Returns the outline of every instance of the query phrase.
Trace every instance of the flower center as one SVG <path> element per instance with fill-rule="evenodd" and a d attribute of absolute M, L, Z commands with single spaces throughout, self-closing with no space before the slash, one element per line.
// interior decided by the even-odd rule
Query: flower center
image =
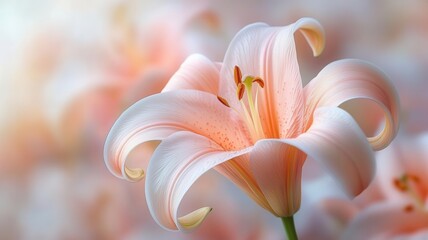
<path fill-rule="evenodd" d="M 402 176 L 393 180 L 394 185 L 399 191 L 409 195 L 413 201 L 413 204 L 409 204 L 404 207 L 404 211 L 410 212 L 414 210 L 415 208 L 421 210 L 426 211 L 425 206 L 424 195 L 421 184 L 420 179 L 418 176 L 409 174 L 403 174 Z"/>
<path fill-rule="evenodd" d="M 256 83 L 260 88 L 264 88 L 264 81 L 260 77 L 256 77 L 251 75 L 242 76 L 242 72 L 238 66 L 234 66 L 234 80 L 237 87 L 236 95 L 243 109 L 245 117 L 245 121 L 249 127 L 252 138 L 257 140 L 260 139 L 265 138 L 265 136 L 261 122 L 260 116 L 259 114 L 257 101 L 258 89 L 255 90 L 255 99 L 253 96 L 253 84 Z M 225 98 L 218 96 L 218 100 L 227 107 L 231 107 Z M 244 95 L 246 94 L 247 98 L 245 100 Z"/>

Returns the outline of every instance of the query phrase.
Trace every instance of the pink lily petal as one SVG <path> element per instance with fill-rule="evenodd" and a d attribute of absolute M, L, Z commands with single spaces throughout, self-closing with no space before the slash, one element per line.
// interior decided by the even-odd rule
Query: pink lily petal
<path fill-rule="evenodd" d="M 419 231 L 423 229 L 428 229 L 428 213 L 423 211 L 405 211 L 403 208 L 403 202 L 383 202 L 367 208 L 353 219 L 343 235 L 343 239 L 391 239 L 397 235 L 409 237 L 414 233 L 420 233 Z"/>
<path fill-rule="evenodd" d="M 213 94 L 217 94 L 219 77 L 219 70 L 221 67 L 221 63 L 214 63 L 202 55 L 195 54 L 188 57 L 184 63 L 183 63 L 178 71 L 171 79 L 164 89 L 164 92 L 180 89 L 194 89 L 202 91 L 209 92 Z M 219 172 L 232 181 L 251 197 L 258 203 L 265 208 L 271 210 L 265 199 L 259 197 L 262 195 L 260 190 L 256 183 L 252 180 L 254 179 L 250 171 L 248 171 L 249 167 L 249 161 L 248 157 L 244 156 L 230 161 L 216 168 Z"/>
<path fill-rule="evenodd" d="M 251 168 L 258 183 L 269 204 L 272 208 L 273 212 L 276 216 L 291 216 L 300 208 L 301 184 L 301 176 L 303 164 L 306 158 L 306 154 L 297 149 L 293 146 L 285 143 L 281 140 L 271 139 L 269 140 L 262 140 L 256 144 L 250 156 L 250 162 Z"/>
<path fill-rule="evenodd" d="M 251 170 L 250 163 L 249 155 L 246 154 L 224 163 L 216 167 L 216 170 L 235 184 L 258 204 L 263 208 L 270 212 L 274 212 L 267 201 L 255 178 Z"/>
<path fill-rule="evenodd" d="M 341 108 L 324 107 L 315 110 L 313 123 L 306 133 L 301 134 L 297 138 L 285 139 L 272 139 L 262 140 L 256 143 L 250 157 L 252 170 L 259 185 L 276 215 L 281 216 L 291 216 L 300 208 L 300 190 L 301 172 L 306 154 L 322 164 L 338 181 L 349 195 L 356 196 L 368 186 L 374 174 L 375 169 L 373 152 L 363 133 L 351 116 Z"/>
<path fill-rule="evenodd" d="M 225 55 L 223 67 L 221 71 L 221 77 L 219 89 L 219 95 L 229 101 L 230 105 L 236 109 L 240 109 L 241 106 L 236 96 L 236 85 L 234 81 L 234 67 L 239 65 L 243 76 L 250 75 L 262 78 L 265 82 L 265 89 L 259 89 L 258 93 L 259 105 L 264 107 L 260 109 L 263 128 L 267 138 L 282 138 L 296 136 L 303 126 L 303 118 L 301 118 L 299 113 L 303 113 L 304 106 L 302 101 L 303 95 L 301 79 L 296 53 L 294 38 L 294 33 L 298 30 L 303 33 L 312 48 L 314 55 L 319 55 L 322 51 L 324 47 L 324 33 L 322 27 L 316 20 L 309 18 L 302 18 L 295 23 L 284 27 L 271 27 L 262 23 L 258 23 L 247 26 L 238 33 L 232 41 Z"/>
<path fill-rule="evenodd" d="M 215 63 L 210 60 L 204 56 L 199 54 L 193 54 L 187 58 L 181 66 L 179 70 L 175 73 L 166 85 L 162 92 L 174 90 L 183 89 L 191 89 L 203 91 L 211 93 L 217 96 L 218 88 L 219 76 L 219 72 L 218 68 Z"/>
<path fill-rule="evenodd" d="M 143 173 L 142 169 L 132 169 L 125 167 L 125 161 L 127 156 L 133 148 L 142 143 L 153 140 L 161 140 L 173 133 L 179 131 L 191 131 L 209 138 L 224 148 L 232 150 L 245 148 L 251 144 L 248 132 L 241 120 L 234 111 L 229 108 L 222 105 L 214 95 L 200 91 L 190 90 L 179 90 L 175 91 L 158 94 L 145 98 L 128 108 L 118 119 L 110 131 L 104 147 L 104 155 L 105 162 L 108 168 L 115 176 L 131 180 L 138 180 L 143 177 Z"/>
<path fill-rule="evenodd" d="M 310 127 L 310 120 L 315 109 L 322 106 L 338 106 L 343 103 L 355 99 L 368 99 L 373 101 L 379 105 L 383 111 L 385 118 L 385 125 L 382 131 L 376 136 L 367 138 L 375 151 L 385 148 L 392 140 L 395 136 L 398 130 L 399 107 L 398 100 L 398 96 L 394 88 L 385 75 L 379 69 L 368 63 L 360 60 L 350 59 L 333 62 L 325 67 L 304 89 L 307 104 L 306 115 L 308 119 L 306 127 Z"/>
<path fill-rule="evenodd" d="M 177 211 L 181 201 L 185 194 L 196 180 L 203 174 L 217 165 L 244 154 L 248 153 L 252 149 L 250 147 L 237 151 L 224 151 L 222 147 L 211 140 L 203 136 L 189 132 L 176 132 L 167 138 L 159 145 L 154 154 L 147 170 L 146 191 L 147 201 L 151 214 L 158 224 L 167 229 L 172 230 L 190 230 L 199 225 L 210 211 L 211 209 L 207 207 L 199 209 L 181 218 L 177 217 Z"/>

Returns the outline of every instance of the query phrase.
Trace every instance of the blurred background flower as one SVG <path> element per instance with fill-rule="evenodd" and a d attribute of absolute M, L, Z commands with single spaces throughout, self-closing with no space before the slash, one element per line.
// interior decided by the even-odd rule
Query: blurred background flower
<path fill-rule="evenodd" d="M 303 81 L 309 81 L 329 62 L 342 58 L 359 58 L 369 60 L 386 72 L 396 86 L 402 102 L 402 124 L 398 142 L 384 150 L 392 158 L 398 154 L 396 148 L 405 150 L 413 147 L 401 142 L 413 140 L 428 130 L 427 88 L 428 64 L 428 4 L 423 1 L 403 1 L 393 0 L 344 2 L 337 0 L 326 2 L 308 0 L 300 1 L 208 1 L 185 0 L 179 1 L 98 1 L 46 0 L 38 1 L 21 0 L 17 1 L 0 1 L 0 231 L 4 239 L 124 239 L 254 239 L 283 239 L 282 225 L 249 200 L 231 184 L 215 173 L 205 175 L 194 188 L 201 188 L 187 194 L 182 207 L 184 213 L 187 206 L 207 204 L 217 209 L 197 231 L 188 234 L 168 232 L 160 228 L 150 217 L 145 203 L 143 182 L 131 184 L 115 178 L 107 171 L 102 158 L 102 147 L 109 129 L 121 112 L 140 98 L 160 91 L 164 85 L 188 55 L 198 52 L 215 61 L 221 61 L 228 44 L 237 31 L 249 23 L 260 21 L 273 25 L 286 25 L 304 16 L 316 18 L 325 27 L 327 39 L 326 49 L 320 57 L 314 59 L 302 36 L 296 35 Z M 304 239 L 312 236 L 339 237 L 349 222 L 354 221 L 356 209 L 335 211 L 341 220 L 323 221 L 327 211 L 319 206 L 322 199 L 335 197 L 340 202 L 357 204 L 359 209 L 385 197 L 378 189 L 369 189 L 351 203 L 337 191 L 335 185 L 315 164 L 304 167 L 304 184 L 308 185 L 296 222 L 299 234 Z M 151 154 L 152 146 L 144 146 L 133 152 L 131 159 L 137 164 L 141 154 Z M 358 109 L 357 117 L 373 117 L 368 109 Z M 382 155 L 380 151 L 379 165 L 389 165 Z M 427 141 L 417 141 L 421 149 L 426 148 Z M 366 131 L 376 132 L 376 127 L 367 126 Z M 387 198 L 397 200 L 402 198 L 393 194 Z M 197 203 L 190 197 L 198 192 Z M 419 168 L 428 170 L 425 162 Z M 377 183 L 371 188 L 382 188 Z M 426 156 L 421 153 L 419 157 L 426 160 Z M 352 104 L 344 108 L 356 108 Z M 229 197 L 220 199 L 221 194 Z"/>

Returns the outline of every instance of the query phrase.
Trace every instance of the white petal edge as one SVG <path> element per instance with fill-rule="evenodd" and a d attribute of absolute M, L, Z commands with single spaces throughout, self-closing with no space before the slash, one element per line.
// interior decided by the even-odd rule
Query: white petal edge
<path fill-rule="evenodd" d="M 146 188 L 146 196 L 149 209 L 152 216 L 159 225 L 168 230 L 190 230 L 198 226 L 211 210 L 209 207 L 200 208 L 183 218 L 179 218 L 177 215 L 178 208 L 185 194 L 197 179 L 206 172 L 218 165 L 229 160 L 247 153 L 251 151 L 251 147 L 236 151 L 225 151 L 218 145 L 209 139 L 197 134 L 185 131 L 175 133 L 163 140 L 154 153 L 147 169 Z"/>

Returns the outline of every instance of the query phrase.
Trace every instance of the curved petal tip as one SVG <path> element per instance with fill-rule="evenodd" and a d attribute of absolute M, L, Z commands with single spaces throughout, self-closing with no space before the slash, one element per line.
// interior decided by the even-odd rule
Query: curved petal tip
<path fill-rule="evenodd" d="M 124 169 L 124 173 L 123 175 L 128 179 L 126 180 L 134 181 L 138 181 L 144 178 L 145 174 L 144 170 L 141 168 L 129 168 L 125 166 Z"/>
<path fill-rule="evenodd" d="M 208 214 L 212 211 L 212 207 L 204 207 L 199 209 L 198 209 L 182 217 L 178 218 L 179 226 L 184 230 L 189 230 L 193 229 L 197 227 L 204 221 Z"/>
<path fill-rule="evenodd" d="M 295 27 L 301 32 L 308 42 L 312 50 L 313 54 L 315 57 L 320 55 L 323 51 L 325 47 L 325 33 L 323 28 L 321 24 L 316 20 L 312 18 L 300 18 L 296 23 Z"/>

